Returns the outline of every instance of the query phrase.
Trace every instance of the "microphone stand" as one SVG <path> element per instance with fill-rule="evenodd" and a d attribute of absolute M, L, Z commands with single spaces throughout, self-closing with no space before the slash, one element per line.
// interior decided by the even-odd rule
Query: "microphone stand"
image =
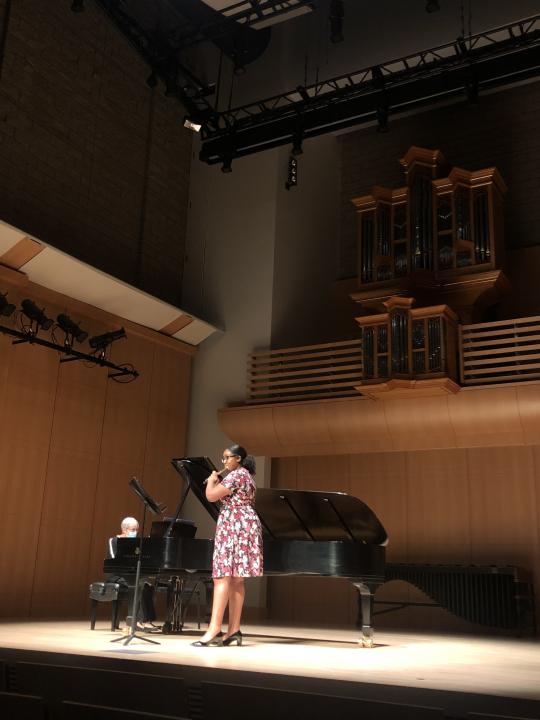
<path fill-rule="evenodd" d="M 131 625 L 130 632 L 126 638 L 121 636 L 110 641 L 117 642 L 124 640 L 123 644 L 127 645 L 134 639 L 138 639 L 153 644 L 161 644 L 154 640 L 136 633 L 139 606 L 140 584 L 144 531 L 147 507 L 155 514 L 159 513 L 163 508 L 150 497 L 134 477 L 130 482 L 131 487 L 141 500 L 143 504 L 143 516 L 141 529 L 138 546 L 134 551 L 137 556 L 137 560 L 135 586 L 132 609 Z"/>

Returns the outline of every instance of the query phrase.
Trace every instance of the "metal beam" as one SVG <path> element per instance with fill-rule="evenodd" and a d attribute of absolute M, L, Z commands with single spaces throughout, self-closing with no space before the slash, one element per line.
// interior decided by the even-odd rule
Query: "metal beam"
<path fill-rule="evenodd" d="M 474 97 L 478 92 L 540 75 L 540 14 L 502 27 L 465 38 L 459 38 L 454 42 L 308 86 L 216 114 L 203 129 L 200 159 L 211 164 L 292 143 L 299 133 L 305 139 L 377 119 L 383 110 L 388 115 L 460 95 Z"/>

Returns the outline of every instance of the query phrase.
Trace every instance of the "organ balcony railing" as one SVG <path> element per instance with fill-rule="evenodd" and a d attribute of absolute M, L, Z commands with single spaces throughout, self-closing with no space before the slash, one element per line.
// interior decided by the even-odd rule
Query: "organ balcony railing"
<path fill-rule="evenodd" d="M 376 398 L 408 397 L 459 392 L 461 386 L 482 386 L 507 383 L 540 382 L 540 316 L 516 318 L 486 323 L 458 325 L 456 315 L 445 305 L 416 309 L 403 298 L 393 298 L 385 313 L 357 318 L 362 332 L 359 339 L 299 347 L 260 351 L 249 356 L 247 404 L 264 404 L 321 401 L 365 395 Z"/>

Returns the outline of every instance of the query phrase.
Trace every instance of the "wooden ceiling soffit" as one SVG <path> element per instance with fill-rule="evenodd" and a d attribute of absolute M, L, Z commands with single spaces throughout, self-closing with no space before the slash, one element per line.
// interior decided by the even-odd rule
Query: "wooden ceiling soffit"
<path fill-rule="evenodd" d="M 20 240 L 8 250 L 0 256 L 0 264 L 15 270 L 18 270 L 37 255 L 44 250 L 45 246 L 30 237 L 24 237 Z"/>
<path fill-rule="evenodd" d="M 461 448 L 537 445 L 540 434 L 540 382 L 534 381 L 490 387 L 465 388 L 456 394 L 448 392 L 420 397 L 411 390 L 402 398 L 396 397 L 390 402 L 379 402 L 363 397 L 277 405 L 241 406 L 219 409 L 218 414 L 219 427 L 230 438 L 248 448 L 250 453 L 272 457 L 354 454 Z"/>
<path fill-rule="evenodd" d="M 158 331 L 166 335 L 172 336 L 184 328 L 188 325 L 193 322 L 193 317 L 187 314 L 182 314 L 174 320 L 163 327 Z"/>

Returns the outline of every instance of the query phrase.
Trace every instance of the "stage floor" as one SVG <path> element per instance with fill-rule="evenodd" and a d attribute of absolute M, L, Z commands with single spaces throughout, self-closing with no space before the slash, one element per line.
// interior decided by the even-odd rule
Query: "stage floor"
<path fill-rule="evenodd" d="M 190 668 L 193 674 L 197 669 L 231 671 L 246 676 L 253 673 L 279 677 L 297 683 L 301 678 L 328 682 L 355 683 L 477 694 L 539 701 L 540 697 L 540 644 L 537 640 L 377 631 L 375 648 L 362 648 L 357 644 L 358 633 L 353 629 L 336 629 L 253 624 L 244 626 L 244 646 L 197 648 L 189 644 L 202 635 L 202 631 L 188 628 L 182 635 L 148 635 L 161 645 L 151 645 L 136 639 L 126 646 L 121 643 L 111 644 L 110 640 L 119 635 L 112 632 L 105 622 L 98 623 L 92 632 L 87 621 L 3 621 L 0 625 L 0 649 L 134 661 L 165 666 L 164 671 L 172 665 Z M 82 659 L 73 659 L 73 664 L 82 664 Z"/>

